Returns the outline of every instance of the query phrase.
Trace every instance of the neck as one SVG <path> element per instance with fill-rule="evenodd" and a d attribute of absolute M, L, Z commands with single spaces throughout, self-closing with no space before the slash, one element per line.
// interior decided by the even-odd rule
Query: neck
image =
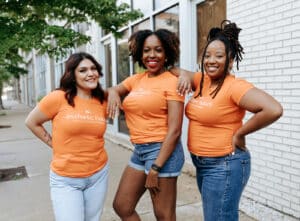
<path fill-rule="evenodd" d="M 77 90 L 77 96 L 81 97 L 79 98 L 87 99 L 91 99 L 92 98 L 92 94 L 90 90 L 89 92 L 87 91 Z"/>
<path fill-rule="evenodd" d="M 166 68 L 164 68 L 160 69 L 160 70 L 156 72 L 152 72 L 148 71 L 148 77 L 154 77 L 159 75 L 165 72 L 166 70 Z"/>

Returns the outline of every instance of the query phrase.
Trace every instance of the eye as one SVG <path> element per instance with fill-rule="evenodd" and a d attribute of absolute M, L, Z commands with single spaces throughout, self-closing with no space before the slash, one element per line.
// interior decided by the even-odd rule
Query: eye
<path fill-rule="evenodd" d="M 145 52 L 149 52 L 150 49 L 148 48 L 144 48 L 143 51 L 143 52 L 147 53 Z"/>
<path fill-rule="evenodd" d="M 155 51 L 159 52 L 163 52 L 164 49 L 160 47 L 155 49 L 157 50 Z"/>

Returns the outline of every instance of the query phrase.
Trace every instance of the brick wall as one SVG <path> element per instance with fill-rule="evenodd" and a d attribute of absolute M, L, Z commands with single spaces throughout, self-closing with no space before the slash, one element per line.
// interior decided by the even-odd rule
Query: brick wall
<path fill-rule="evenodd" d="M 294 218 L 299 220 L 300 216 L 300 0 L 227 0 L 227 17 L 238 24 L 242 29 L 240 39 L 245 51 L 244 59 L 240 65 L 240 70 L 235 72 L 237 76 L 245 78 L 273 96 L 283 105 L 284 111 L 282 118 L 270 126 L 248 136 L 247 143 L 252 155 L 252 174 L 243 196 L 242 204 L 243 210 L 260 220 L 285 220 Z"/>

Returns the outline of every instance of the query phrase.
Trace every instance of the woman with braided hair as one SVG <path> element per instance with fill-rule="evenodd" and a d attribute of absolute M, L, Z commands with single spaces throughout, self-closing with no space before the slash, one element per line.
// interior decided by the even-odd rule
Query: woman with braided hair
<path fill-rule="evenodd" d="M 190 152 L 193 163 L 196 168 L 196 174 L 198 187 L 202 197 L 204 217 L 204 221 L 234 221 L 238 220 L 238 210 L 240 198 L 243 190 L 250 176 L 250 154 L 246 146 L 245 136 L 254 132 L 274 122 L 281 116 L 283 111 L 281 105 L 271 96 L 245 80 L 235 77 L 231 72 L 234 61 L 238 64 L 242 60 L 243 48 L 240 44 L 238 37 L 241 30 L 236 24 L 226 20 L 221 24 L 221 28 L 212 28 L 208 34 L 207 43 L 204 49 L 201 64 L 201 73 L 193 73 L 180 69 L 180 79 L 189 79 L 184 82 L 179 80 L 178 92 L 182 94 L 189 89 L 188 82 L 191 82 L 191 86 L 194 91 L 194 95 L 190 100 L 186 106 L 185 113 L 189 120 L 188 139 L 188 148 Z M 246 111 L 253 113 L 253 116 L 243 124 L 243 120 Z M 178 69 L 173 69 L 172 72 L 178 72 Z"/>

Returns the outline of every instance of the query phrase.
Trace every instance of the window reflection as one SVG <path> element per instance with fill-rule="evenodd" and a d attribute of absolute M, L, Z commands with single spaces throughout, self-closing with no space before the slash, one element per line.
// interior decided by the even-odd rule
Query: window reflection
<path fill-rule="evenodd" d="M 133 3 L 133 9 L 140 9 L 141 11 L 144 15 L 148 15 L 152 10 L 153 9 L 153 5 L 152 0 L 134 0 L 132 1 Z"/>
<path fill-rule="evenodd" d="M 179 37 L 179 6 L 177 5 L 164 11 L 158 14 L 154 17 L 154 24 L 155 30 L 162 28 L 167 29 L 171 31 L 176 33 Z"/>
<path fill-rule="evenodd" d="M 148 19 L 146 20 L 145 20 L 135 25 L 134 24 L 133 31 L 134 32 L 141 30 L 147 29 L 151 29 L 150 22 L 150 20 Z"/>
<path fill-rule="evenodd" d="M 105 61 L 105 69 L 104 73 L 105 77 L 105 87 L 107 88 L 112 87 L 112 68 L 111 51 L 111 44 L 109 43 L 104 45 Z M 108 123 L 111 124 L 113 124 L 113 120 L 112 119 L 108 119 Z"/>
<path fill-rule="evenodd" d="M 122 34 L 122 38 L 118 39 L 117 56 L 117 81 L 118 85 L 120 83 L 127 78 L 130 74 L 130 62 L 129 58 L 128 39 L 128 30 L 125 30 Z M 119 132 L 125 133 L 128 134 L 128 129 L 125 120 L 125 115 L 123 111 L 121 110 L 118 118 Z"/>
<path fill-rule="evenodd" d="M 159 9 L 168 5 L 172 2 L 174 1 L 172 0 L 155 0 L 155 9 Z"/>

